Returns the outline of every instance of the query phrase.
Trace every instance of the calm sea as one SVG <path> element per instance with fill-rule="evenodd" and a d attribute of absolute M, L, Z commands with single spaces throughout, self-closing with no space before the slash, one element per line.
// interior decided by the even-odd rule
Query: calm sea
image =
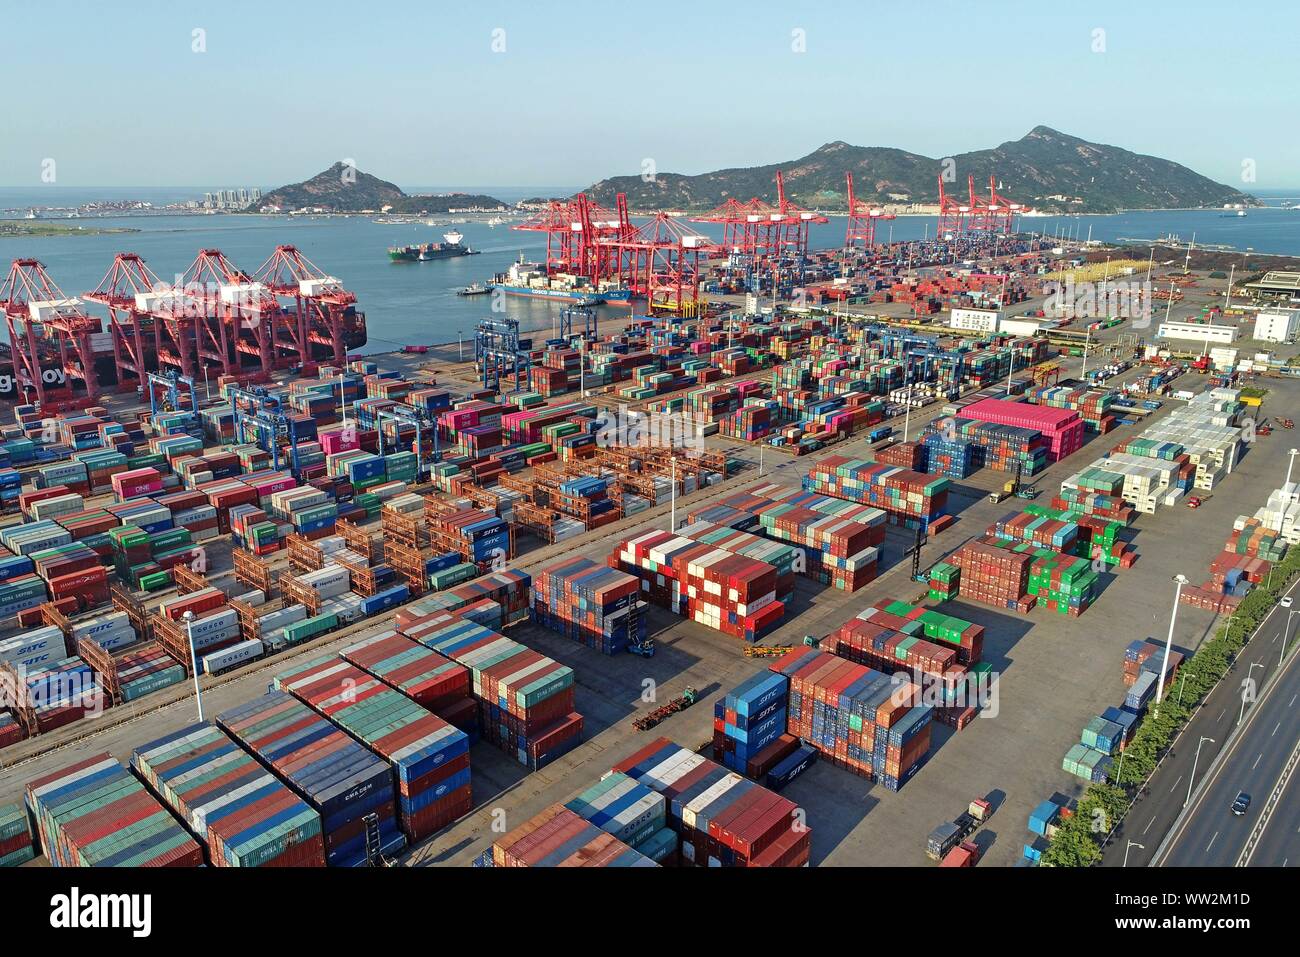
<path fill-rule="evenodd" d="M 391 264 L 386 253 L 388 246 L 438 240 L 450 225 L 381 225 L 370 217 L 318 218 L 216 215 L 212 216 L 155 216 L 81 219 L 85 226 L 123 226 L 138 229 L 137 233 L 43 238 L 0 238 L 0 263 L 32 256 L 44 262 L 55 282 L 69 295 L 84 294 L 99 285 L 118 251 L 138 252 L 161 279 L 170 282 L 186 270 L 200 249 L 217 248 L 242 269 L 255 272 L 279 244 L 294 244 L 325 273 L 337 276 L 354 292 L 368 317 L 369 351 L 385 351 L 401 345 L 455 341 L 459 331 L 469 335 L 479 320 L 489 315 L 488 297 L 458 298 L 456 290 L 505 269 L 521 252 L 532 260 L 544 255 L 544 236 L 477 222 L 459 223 L 455 226 L 479 255 L 427 263 Z M 1093 239 L 1108 241 L 1123 238 L 1151 239 L 1167 234 L 1264 253 L 1300 255 L 1300 211 L 1277 207 L 1290 197 L 1269 196 L 1272 208 L 1249 210 L 1247 217 L 1226 217 L 1216 211 L 1135 212 L 1107 216 L 1024 218 L 1021 230 L 1085 237 L 1091 225 Z M 42 201 L 49 204 L 115 197 L 105 190 L 60 190 L 60 199 L 36 190 L 0 190 L 0 209 Z M 507 307 L 526 329 L 545 330 L 551 327 L 561 307 L 547 302 L 510 298 Z M 933 217 L 905 217 L 880 226 L 879 239 L 905 240 L 935 235 Z M 813 247 L 838 248 L 844 233 L 843 217 L 832 217 L 830 223 L 812 228 Z M 480 188 L 509 202 L 533 195 L 558 195 L 570 190 Z M 194 190 L 153 190 L 147 198 L 159 203 L 194 197 Z M 602 310 L 603 318 L 622 318 L 627 310 Z M 701 231 L 721 236 L 719 228 L 699 223 Z M 125 199 L 142 191 L 115 190 Z"/>

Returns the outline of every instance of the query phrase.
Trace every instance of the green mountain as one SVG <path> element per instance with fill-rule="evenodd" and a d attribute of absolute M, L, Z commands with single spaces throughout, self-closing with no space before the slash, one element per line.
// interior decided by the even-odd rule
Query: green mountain
<path fill-rule="evenodd" d="M 987 194 L 989 175 L 997 176 L 1000 195 L 1042 211 L 1111 212 L 1121 209 L 1182 208 L 1239 203 L 1258 206 L 1259 201 L 1231 187 L 1213 181 L 1175 162 L 1086 141 L 1040 125 L 1021 138 L 993 148 L 951 156 L 954 180 L 944 185 L 957 199 L 967 195 L 967 175 L 974 175 L 977 194 Z M 585 191 L 599 204 L 612 205 L 617 192 L 625 192 L 633 209 L 708 210 L 732 198 L 744 202 L 755 196 L 775 204 L 775 173 L 783 170 L 787 197 L 801 206 L 840 211 L 847 207 L 845 173 L 852 170 L 859 199 L 874 203 L 937 204 L 937 179 L 947 164 L 944 160 L 886 147 L 859 147 L 835 140 L 802 158 L 758 167 L 720 170 L 693 176 L 664 172 L 648 183 L 638 175 L 614 177 L 595 183 Z"/>
<path fill-rule="evenodd" d="M 272 206 L 284 211 L 319 207 L 335 212 L 379 211 L 386 206 L 393 212 L 419 214 L 447 213 L 450 209 L 481 208 L 504 208 L 506 204 L 491 196 L 475 194 L 408 195 L 397 186 L 342 162 L 337 163 L 304 182 L 283 186 L 263 195 L 258 208 L 265 211 Z"/>

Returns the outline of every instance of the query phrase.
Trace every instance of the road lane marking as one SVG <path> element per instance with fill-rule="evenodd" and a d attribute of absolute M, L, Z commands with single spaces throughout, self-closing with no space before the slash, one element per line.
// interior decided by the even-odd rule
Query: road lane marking
<path fill-rule="evenodd" d="M 1178 788 L 1181 782 L 1182 776 L 1180 775 L 1178 779 L 1170 789 L 1170 793 L 1174 793 Z"/>
<path fill-rule="evenodd" d="M 1280 727 L 1280 721 L 1275 727 L 1272 732 L 1270 736 L 1270 737 L 1275 736 Z"/>
<path fill-rule="evenodd" d="M 1217 830 L 1209 843 L 1206 848 L 1207 856 L 1219 834 Z"/>
<path fill-rule="evenodd" d="M 1221 721 L 1225 714 L 1227 710 L 1226 705 L 1223 710 L 1216 720 L 1216 722 Z"/>
<path fill-rule="evenodd" d="M 1262 752 L 1261 752 L 1252 766 L 1252 771 L 1256 769 L 1259 763 L 1262 758 Z"/>
<path fill-rule="evenodd" d="M 1298 693 L 1289 701 L 1288 707 L 1294 706 L 1298 696 L 1300 698 L 1300 693 Z"/>
<path fill-rule="evenodd" d="M 1156 818 L 1154 814 L 1146 827 L 1142 833 L 1144 836 L 1155 821 Z"/>

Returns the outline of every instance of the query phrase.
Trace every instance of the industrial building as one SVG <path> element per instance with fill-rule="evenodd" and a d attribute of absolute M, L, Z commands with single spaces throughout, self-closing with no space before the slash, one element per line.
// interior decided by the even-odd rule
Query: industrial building
<path fill-rule="evenodd" d="M 1257 340 L 1279 343 L 1285 343 L 1295 338 L 1300 331 L 1300 310 L 1279 310 L 1259 313 L 1256 319 L 1253 338 Z"/>
<path fill-rule="evenodd" d="M 1198 343 L 1221 344 L 1229 344 L 1237 341 L 1239 329 L 1234 325 L 1214 325 L 1203 323 L 1170 321 L 1161 323 L 1156 336 L 1161 339 L 1177 339 L 1194 341 Z"/>

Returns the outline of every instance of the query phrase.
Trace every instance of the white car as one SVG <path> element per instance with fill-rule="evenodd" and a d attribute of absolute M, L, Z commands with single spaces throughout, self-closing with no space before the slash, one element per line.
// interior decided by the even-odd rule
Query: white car
<path fill-rule="evenodd" d="M 1291 608 L 1293 601 L 1292 596 L 1285 596 L 1280 600 L 1280 605 L 1283 609 L 1287 609 Z"/>

